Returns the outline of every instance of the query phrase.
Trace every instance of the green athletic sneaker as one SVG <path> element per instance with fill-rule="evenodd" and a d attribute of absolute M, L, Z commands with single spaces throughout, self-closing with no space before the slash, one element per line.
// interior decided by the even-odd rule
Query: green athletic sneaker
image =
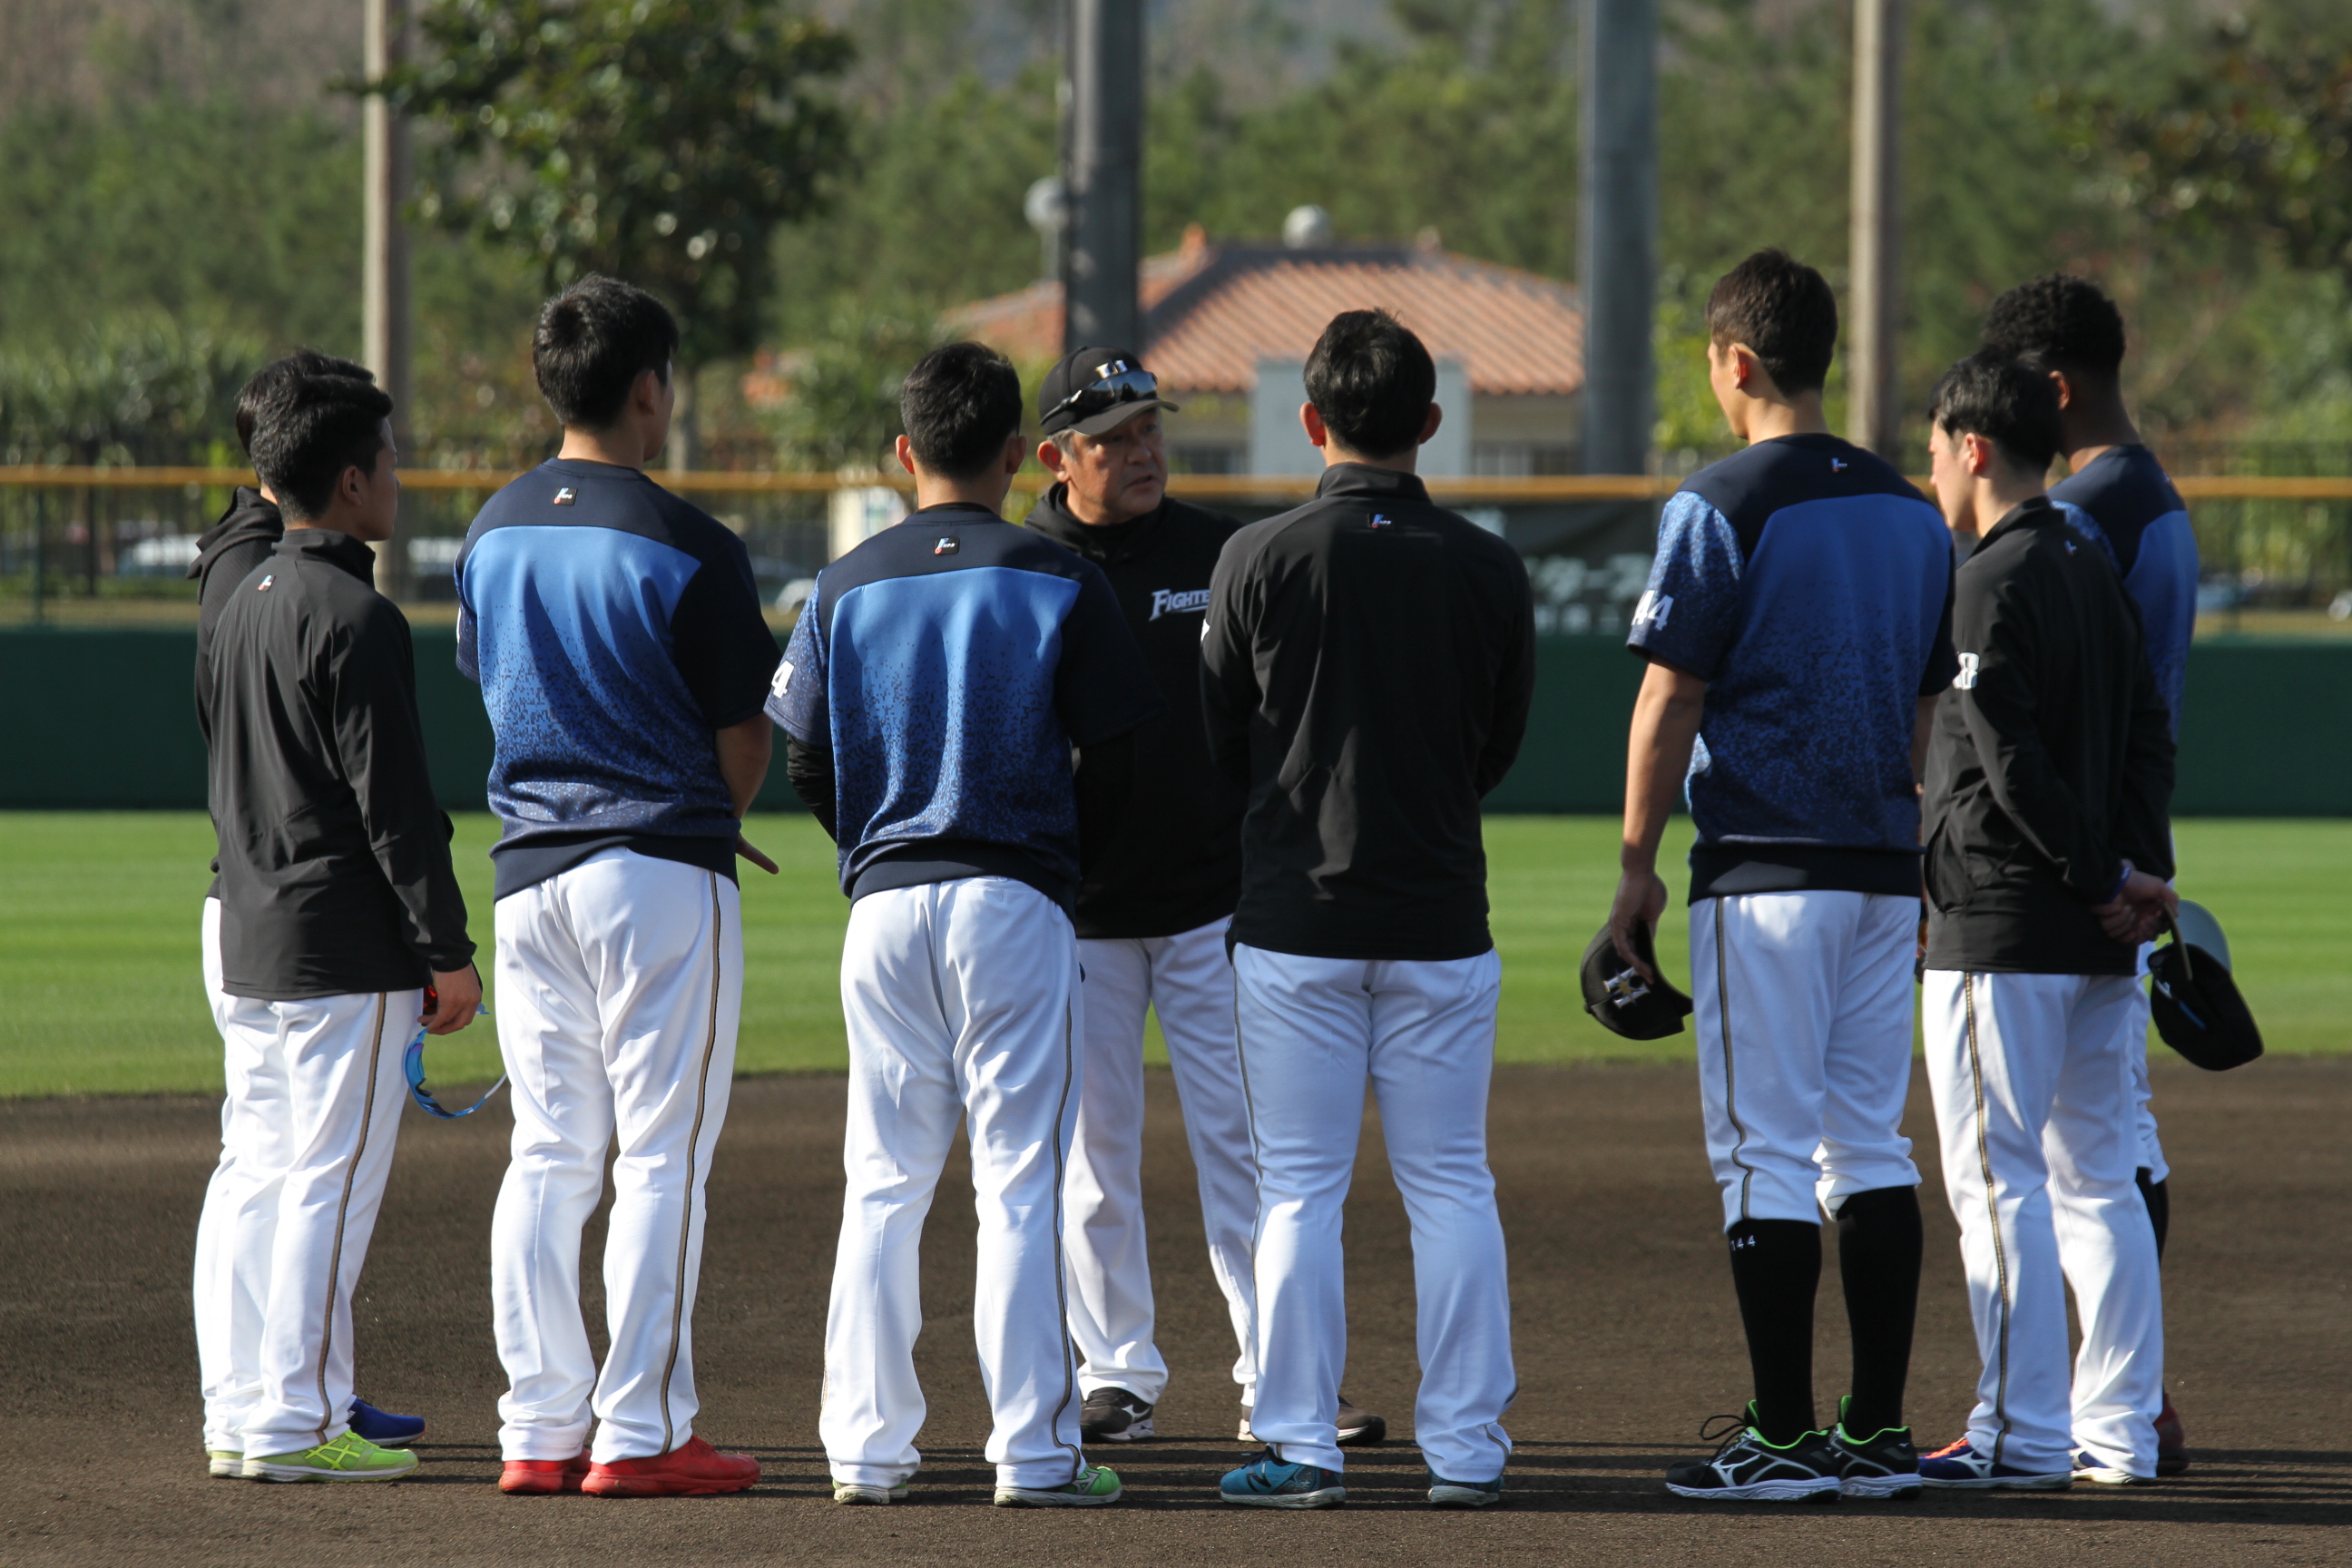
<path fill-rule="evenodd" d="M 247 1479 L 289 1482 L 316 1481 L 380 1481 L 402 1479 L 417 1467 L 416 1456 L 405 1450 L 383 1448 L 349 1431 L 331 1442 L 306 1450 L 269 1456 L 247 1456 L 243 1461 L 242 1475 Z"/>
<path fill-rule="evenodd" d="M 244 1456 L 241 1452 L 207 1449 L 209 1475 L 215 1479 L 241 1479 Z"/>
<path fill-rule="evenodd" d="M 999 1507 L 1083 1507 L 1102 1506 L 1119 1500 L 1123 1489 L 1118 1475 L 1107 1467 L 1085 1466 L 1075 1481 L 1061 1487 L 1046 1489 L 1001 1486 L 994 1491 L 993 1503 Z"/>

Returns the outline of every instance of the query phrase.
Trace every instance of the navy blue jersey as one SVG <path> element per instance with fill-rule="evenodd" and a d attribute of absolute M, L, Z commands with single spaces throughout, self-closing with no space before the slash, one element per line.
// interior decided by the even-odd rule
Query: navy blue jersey
<path fill-rule="evenodd" d="M 1637 652 L 1709 683 L 1686 790 L 1697 830 L 1692 897 L 1812 889 L 1916 893 L 1919 810 L 1909 761 L 1917 700 L 1948 686 L 1957 668 L 1950 641 L 1953 546 L 1940 514 L 1899 473 L 1874 455 L 1825 433 L 1765 440 L 1695 475 L 1666 502 L 1648 589 L 1637 605 L 1628 645 Z"/>
<path fill-rule="evenodd" d="M 481 684 L 496 744 L 488 796 L 504 828 L 493 853 L 500 898 L 615 846 L 731 874 L 738 824 L 718 764 L 714 731 L 759 715 L 780 656 L 762 616 L 744 543 L 723 525 L 635 469 L 585 460 L 551 459 L 494 494 L 471 526 L 455 570 L 459 603 L 458 668 Z"/>
<path fill-rule="evenodd" d="M 2189 647 L 2193 636 L 2200 566 L 2195 537 L 2186 504 L 2152 453 L 2144 445 L 2113 447 L 2050 490 L 2051 497 L 2086 514 L 2105 540 L 2127 591 L 2139 611 L 2149 663 L 2178 736 L 2184 696 Z"/>
<path fill-rule="evenodd" d="M 929 507 L 871 538 L 824 571 L 794 631 L 766 711 L 797 741 L 833 752 L 841 886 L 848 896 L 970 876 L 1010 876 L 1070 908 L 1079 879 L 1077 818 L 1070 749 L 1110 740 L 1157 716 L 1164 704 L 1101 570 L 1063 546 L 972 505 Z"/>

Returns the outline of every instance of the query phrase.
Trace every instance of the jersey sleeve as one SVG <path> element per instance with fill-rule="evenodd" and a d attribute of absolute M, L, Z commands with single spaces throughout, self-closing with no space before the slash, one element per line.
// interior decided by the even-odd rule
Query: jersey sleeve
<path fill-rule="evenodd" d="M 471 605 L 465 580 L 465 551 L 453 566 L 453 581 L 458 604 L 456 665 L 461 674 L 478 685 L 481 680 L 478 658 L 478 624 Z M 469 537 L 466 546 L 469 551 L 471 541 Z"/>
<path fill-rule="evenodd" d="M 1636 605 L 1626 646 L 1650 658 L 1703 680 L 1714 681 L 1739 627 L 1743 557 L 1731 521 L 1705 498 L 1692 491 L 1679 491 L 1668 500 L 1661 518 L 1658 546 L 1646 589 Z"/>
<path fill-rule="evenodd" d="M 780 661 L 775 639 L 762 616 L 748 556 L 740 541 L 729 535 L 724 548 L 704 561 L 679 597 L 671 623 L 673 657 L 707 723 L 716 731 L 754 718 L 761 711 Z"/>
<path fill-rule="evenodd" d="M 1091 563 L 1084 563 L 1079 592 L 1063 623 L 1061 654 L 1055 676 L 1055 709 L 1071 743 L 1083 748 L 1122 734 L 1158 716 L 1166 709 L 1156 681 L 1103 574 Z"/>
<path fill-rule="evenodd" d="M 764 707 L 771 720 L 802 744 L 830 750 L 832 744 L 823 612 L 825 586 L 823 575 L 803 607 L 780 667 L 776 669 Z"/>

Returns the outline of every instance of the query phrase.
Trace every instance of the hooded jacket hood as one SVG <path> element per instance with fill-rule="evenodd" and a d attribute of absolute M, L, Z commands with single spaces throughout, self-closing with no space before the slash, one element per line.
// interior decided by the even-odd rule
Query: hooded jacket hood
<path fill-rule="evenodd" d="M 243 545 L 265 554 L 285 532 L 280 509 L 251 486 L 237 486 L 226 513 L 198 538 L 198 555 L 186 573 L 189 579 L 204 581 L 225 555 Z M 248 570 L 255 560 L 248 560 Z"/>

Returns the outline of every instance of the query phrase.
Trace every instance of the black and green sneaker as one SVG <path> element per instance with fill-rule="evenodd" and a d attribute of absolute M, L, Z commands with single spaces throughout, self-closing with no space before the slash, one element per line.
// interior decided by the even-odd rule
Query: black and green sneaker
<path fill-rule="evenodd" d="M 1871 1499 L 1909 1499 L 1920 1496 L 1923 1489 L 1916 1450 L 1908 1426 L 1885 1428 L 1865 1436 L 1854 1435 L 1845 1424 L 1852 1395 L 1841 1397 L 1838 1422 L 1830 1436 L 1841 1460 L 1841 1492 L 1845 1497 Z"/>
<path fill-rule="evenodd" d="M 1711 1416 L 1699 1432 L 1703 1441 L 1722 1440 L 1712 1458 L 1684 1460 L 1668 1468 L 1666 1489 L 1676 1496 L 1700 1500 L 1836 1502 L 1841 1494 L 1841 1456 L 1826 1431 L 1810 1431 L 1781 1446 L 1768 1442 L 1755 1425 L 1756 1408 L 1752 1401 L 1744 1415 Z M 1727 1431 L 1715 1428 L 1720 1420 L 1735 1423 Z"/>

